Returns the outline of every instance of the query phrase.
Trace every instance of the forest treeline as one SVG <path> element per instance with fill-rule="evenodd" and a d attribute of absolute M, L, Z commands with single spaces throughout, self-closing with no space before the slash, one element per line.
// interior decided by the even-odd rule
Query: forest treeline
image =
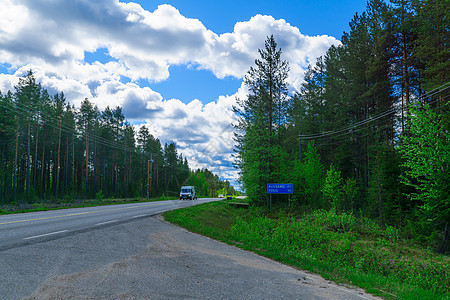
<path fill-rule="evenodd" d="M 343 34 L 340 45 L 332 47 L 306 70 L 304 82 L 297 93 L 291 95 L 287 82 L 289 68 L 273 36 L 267 38 L 264 48 L 259 50 L 260 57 L 250 69 L 244 80 L 249 92 L 246 99 L 238 99 L 235 111 L 240 121 L 236 124 L 237 164 L 241 171 L 241 179 L 248 196 L 257 205 L 269 205 L 267 194 L 267 183 L 294 183 L 293 203 L 297 207 L 313 209 L 332 209 L 338 212 L 349 212 L 374 218 L 381 226 L 396 225 L 408 236 L 432 245 L 442 252 L 448 250 L 450 223 L 450 139 L 449 128 L 450 65 L 449 38 L 450 12 L 447 0 L 370 0 L 364 13 L 355 15 L 351 21 L 349 32 Z M 285 195 L 273 199 L 287 203 Z"/>
<path fill-rule="evenodd" d="M 231 193 L 235 192 L 228 181 L 224 181 L 207 169 L 191 171 L 186 158 L 179 154 L 174 143 L 162 145 L 159 139 L 153 136 L 146 126 L 140 126 L 138 132 L 127 121 L 120 107 L 111 108 L 107 107 L 101 112 L 87 97 L 77 109 L 67 101 L 63 92 L 51 96 L 37 81 L 30 70 L 27 75 L 19 79 L 14 91 L 9 91 L 4 95 L 0 93 L 0 204 L 21 203 L 32 203 L 38 201 L 68 201 L 76 199 L 111 198 L 141 198 L 163 196 L 178 196 L 182 185 L 194 185 L 198 187 L 200 196 L 217 196 L 218 191 L 224 188 Z"/>

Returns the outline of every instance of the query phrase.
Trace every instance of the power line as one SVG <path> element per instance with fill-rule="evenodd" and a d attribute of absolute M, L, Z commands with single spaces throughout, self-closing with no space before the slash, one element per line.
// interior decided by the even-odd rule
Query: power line
<path fill-rule="evenodd" d="M 157 153 L 147 153 L 136 151 L 132 148 L 117 143 L 117 141 L 112 141 L 98 135 L 94 133 L 90 133 L 88 136 L 89 141 L 96 143 L 109 148 L 121 151 L 125 151 L 132 152 L 149 157 L 153 154 L 159 157 Z M 75 123 L 73 128 L 66 125 L 62 123 L 58 124 L 60 120 L 52 116 L 41 114 L 40 113 L 39 117 L 43 121 L 47 121 L 44 125 L 56 130 L 60 129 L 65 133 L 77 136 L 80 134 L 75 129 Z M 29 117 L 29 111 L 27 108 L 31 110 L 29 106 L 27 105 L 16 102 L 12 103 L 15 105 L 11 108 L 9 105 L 3 104 L 1 102 L 5 102 L 5 99 L 0 99 L 0 105 L 0 106 L 10 110 L 17 114 L 25 117 Z"/>
<path fill-rule="evenodd" d="M 339 144 L 346 142 L 354 142 L 358 139 L 364 138 L 370 135 L 376 134 L 383 131 L 385 129 L 392 129 L 392 125 L 389 120 L 384 120 L 373 125 L 376 125 L 376 132 L 370 131 L 366 131 L 368 132 L 358 135 L 354 135 L 354 134 L 368 129 L 363 127 L 353 130 L 343 132 L 335 136 L 330 136 L 318 139 L 317 146 L 321 147 L 326 146 L 331 146 Z M 431 110 L 436 110 L 441 109 L 446 106 L 447 106 L 448 102 L 446 104 L 439 106 L 431 108 Z M 305 145 L 309 142 L 307 140 L 299 141 Z M 450 95 L 448 95 L 443 98 L 438 100 L 445 100 L 450 97 Z M 351 134 L 351 140 L 344 137 L 349 136 L 347 135 Z"/>
<path fill-rule="evenodd" d="M 300 138 L 304 140 L 308 140 L 330 136 L 343 132 L 354 129 L 358 127 L 366 125 L 372 122 L 400 111 L 402 107 L 395 107 L 380 113 L 374 116 L 339 129 L 332 131 L 328 131 L 316 134 L 303 135 L 299 135 L 299 139 Z M 429 98 L 450 88 L 450 81 L 445 84 L 441 85 L 441 86 L 418 98 L 417 101 L 423 100 Z M 440 100 L 439 99 L 428 103 L 432 104 Z"/>

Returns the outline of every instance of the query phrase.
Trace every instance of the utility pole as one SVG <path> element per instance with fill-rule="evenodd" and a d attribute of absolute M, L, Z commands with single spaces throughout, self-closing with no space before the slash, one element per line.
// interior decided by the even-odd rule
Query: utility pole
<path fill-rule="evenodd" d="M 147 199 L 149 199 L 150 191 L 150 177 L 149 179 L 150 175 L 150 161 L 148 158 L 147 165 L 148 165 L 147 172 Z"/>
<path fill-rule="evenodd" d="M 151 192 L 151 188 L 152 170 L 153 161 L 152 157 L 152 153 L 151 152 L 151 157 L 152 158 L 148 159 L 147 165 L 148 163 L 147 176 L 147 198 L 150 199 Z"/>
<path fill-rule="evenodd" d="M 152 154 L 151 152 L 150 165 L 149 180 L 149 197 L 148 195 L 149 199 L 151 195 L 151 191 L 152 177 L 152 171 L 153 163 Z"/>

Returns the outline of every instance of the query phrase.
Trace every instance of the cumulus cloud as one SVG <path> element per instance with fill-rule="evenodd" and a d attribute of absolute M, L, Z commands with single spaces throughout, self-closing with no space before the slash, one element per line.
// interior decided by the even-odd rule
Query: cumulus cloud
<path fill-rule="evenodd" d="M 234 117 L 231 111 L 235 96 L 220 97 L 207 105 L 196 99 L 187 104 L 179 99 L 165 99 L 156 91 L 138 85 L 139 79 L 154 82 L 166 80 L 170 76 L 169 65 L 187 65 L 210 71 L 218 78 L 229 76 L 242 78 L 258 56 L 258 49 L 263 48 L 266 37 L 272 34 L 283 51 L 283 58 L 289 61 L 291 69 L 289 81 L 294 90 L 299 88 L 307 65 L 312 63 L 332 45 L 340 43 L 332 36 L 307 36 L 284 20 L 258 14 L 247 21 L 235 23 L 233 32 L 218 35 L 205 27 L 200 20 L 185 17 L 172 5 L 161 5 L 153 12 L 144 10 L 138 3 L 125 3 L 115 0 L 80 1 L 70 0 L 1 0 L 0 21 L 0 63 L 8 66 L 10 71 L 0 75 L 0 91 L 12 90 L 18 79 L 31 69 L 35 72 L 37 80 L 51 92 L 64 91 L 68 100 L 77 105 L 86 97 L 90 99 L 102 110 L 107 106 L 122 106 L 127 119 L 146 123 L 153 133 L 163 141 L 175 141 L 194 167 L 209 167 L 231 176 L 232 152 L 232 129 L 230 125 Z M 102 63 L 86 61 L 86 54 L 95 52 L 104 48 L 111 61 Z M 242 88 L 235 94 L 245 98 L 245 92 Z"/>
<path fill-rule="evenodd" d="M 161 5 L 153 12 L 146 11 L 137 3 L 124 3 L 112 0 L 90 1 L 61 1 L 27 0 L 18 1 L 4 0 L 5 4 L 0 17 L 0 49 L 1 53 L 0 62 L 20 66 L 28 63 L 49 64 L 60 68 L 79 80 L 87 73 L 96 73 L 95 68 L 112 68 L 132 80 L 145 79 L 152 81 L 160 81 L 169 78 L 169 66 L 175 64 L 195 64 L 201 69 L 211 70 L 219 79 L 228 76 L 242 78 L 258 54 L 257 49 L 264 47 L 264 41 L 268 35 L 273 34 L 284 52 L 284 57 L 292 64 L 291 81 L 294 85 L 303 74 L 302 70 L 319 56 L 330 46 L 339 42 L 332 36 L 318 36 L 312 37 L 301 34 L 298 28 L 292 26 L 284 20 L 277 20 L 270 16 L 257 15 L 245 22 L 237 22 L 233 32 L 218 35 L 209 30 L 198 20 L 184 17 L 175 7 L 168 5 Z M 81 77 L 75 64 L 83 64 L 85 51 L 92 52 L 100 48 L 106 48 L 110 56 L 117 59 L 118 63 L 106 67 L 98 65 L 91 70 L 85 66 Z"/>
<path fill-rule="evenodd" d="M 179 150 L 184 156 L 188 158 L 191 168 L 195 169 L 200 168 L 207 168 L 225 178 L 236 182 L 237 178 L 237 173 L 234 167 L 233 151 L 233 128 L 231 124 L 237 120 L 232 111 L 232 106 L 236 104 L 236 97 L 240 98 L 244 97 L 247 93 L 246 89 L 242 86 L 234 95 L 228 96 L 221 96 L 216 101 L 204 104 L 198 100 L 194 100 L 187 104 L 175 99 L 167 100 L 161 100 L 159 104 L 155 103 L 161 110 L 139 126 L 145 125 L 164 143 L 175 142 Z"/>

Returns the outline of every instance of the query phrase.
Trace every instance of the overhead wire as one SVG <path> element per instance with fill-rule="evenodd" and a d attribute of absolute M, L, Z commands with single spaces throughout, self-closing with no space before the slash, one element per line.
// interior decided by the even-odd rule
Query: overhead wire
<path fill-rule="evenodd" d="M 129 147 L 114 141 L 111 141 L 98 135 L 94 133 L 90 133 L 88 136 L 88 140 L 93 143 L 112 149 L 125 152 L 131 152 L 135 154 L 140 155 L 149 159 L 157 159 L 164 160 L 164 156 L 159 153 L 148 153 L 144 151 L 141 151 L 137 148 Z M 46 121 L 45 125 L 56 130 L 61 129 L 62 132 L 79 137 L 80 133 L 74 127 L 70 127 L 63 123 L 59 124 L 60 119 L 52 116 L 40 114 L 39 117 L 42 121 Z M 4 104 L 5 100 L 0 97 L 0 106 L 13 111 L 17 114 L 25 117 L 29 117 L 29 111 L 33 109 L 28 105 L 16 102 L 13 103 L 13 108 L 8 105 Z M 176 170 L 184 170 L 184 168 L 176 166 L 177 167 L 171 167 Z"/>
<path fill-rule="evenodd" d="M 133 152 L 137 154 L 143 155 L 149 157 L 153 155 L 158 156 L 158 153 L 146 153 L 138 151 L 130 151 L 130 147 L 123 145 L 117 143 L 117 142 L 109 140 L 94 133 L 90 133 L 88 139 L 93 142 L 116 150 Z M 57 130 L 61 129 L 61 131 L 69 134 L 76 135 L 80 134 L 74 128 L 70 127 L 63 123 L 58 124 L 61 120 L 52 116 L 46 116 L 40 113 L 39 117 L 41 120 L 46 121 L 45 125 Z M 32 110 L 29 106 L 16 102 L 14 103 L 14 107 L 12 108 L 9 106 L 1 103 L 4 99 L 0 99 L 0 106 L 13 111 L 17 114 L 21 115 L 25 117 L 29 117 L 29 110 Z"/>
<path fill-rule="evenodd" d="M 365 129 L 363 126 L 393 114 L 402 110 L 402 106 L 398 106 L 389 109 L 376 115 L 336 130 L 323 132 L 322 133 L 305 135 L 299 135 L 301 142 L 305 143 L 308 140 L 317 139 L 321 139 L 321 146 L 327 146 L 342 143 L 346 139 L 340 139 L 350 134 L 354 134 Z M 128 151 L 136 154 L 145 156 L 149 158 L 153 156 L 159 158 L 164 158 L 159 153 L 146 153 L 135 148 L 123 145 L 100 136 L 94 133 L 89 133 L 89 140 L 100 145 L 121 151 Z M 63 123 L 61 119 L 50 115 L 39 114 L 40 119 L 47 122 L 44 124 L 56 130 L 60 130 L 68 134 L 79 135 L 75 128 L 75 125 L 70 127 Z M 33 108 L 25 104 L 15 101 L 12 108 L 10 105 L 2 104 L 5 100 L 0 97 L 0 106 L 9 109 L 22 116 L 29 117 L 29 111 L 33 110 Z M 435 95 L 444 91 L 450 88 L 450 82 L 442 85 L 419 97 L 416 101 L 422 101 L 426 99 L 429 99 Z M 368 136 L 373 133 L 368 132 L 367 134 L 352 137 L 353 140 Z M 377 129 L 381 131 L 392 124 L 387 124 Z M 324 144 L 324 142 L 335 139 L 333 142 Z M 430 104 L 434 103 L 440 99 L 428 103 Z M 446 99 L 448 95 L 443 98 Z M 388 122 L 389 120 L 384 121 Z"/>
<path fill-rule="evenodd" d="M 402 108 L 403 107 L 399 106 L 387 110 L 376 115 L 347 126 L 336 130 L 323 132 L 321 133 L 305 135 L 299 135 L 299 138 L 304 141 L 309 140 L 321 138 L 335 135 L 341 133 L 344 135 L 350 134 L 348 131 L 353 131 L 357 128 L 368 124 L 375 121 L 393 114 L 397 112 L 401 112 Z M 445 84 L 441 85 L 441 86 L 418 98 L 416 101 L 422 101 L 427 98 L 429 98 L 450 88 L 450 81 Z M 440 100 L 440 99 L 428 103 L 432 104 Z M 447 98 L 447 96 L 444 97 Z"/>
<path fill-rule="evenodd" d="M 376 127 L 376 132 L 371 131 L 367 131 L 367 132 L 360 135 L 353 135 L 356 133 L 366 130 L 368 128 L 362 127 L 353 131 L 347 132 L 343 132 L 336 136 L 330 136 L 325 138 L 314 140 L 317 141 L 317 146 L 320 147 L 331 146 L 339 144 L 346 142 L 353 142 L 358 139 L 364 138 L 368 136 L 376 134 L 386 129 L 392 128 L 391 120 L 385 120 L 374 124 Z M 441 106 L 430 108 L 433 110 L 437 110 L 447 105 L 448 103 Z M 304 145 L 305 145 L 309 142 L 306 140 L 299 141 Z M 450 95 L 448 95 L 439 100 L 444 100 L 450 97 Z M 345 138 L 350 134 L 352 134 L 351 139 Z"/>

